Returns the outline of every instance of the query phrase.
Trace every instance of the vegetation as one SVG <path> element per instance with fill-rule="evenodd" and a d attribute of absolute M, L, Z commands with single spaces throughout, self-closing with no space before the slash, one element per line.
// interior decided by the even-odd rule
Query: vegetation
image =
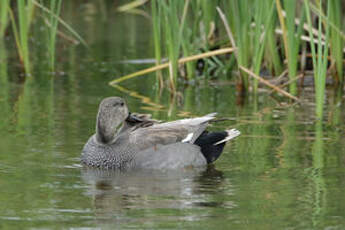
<path fill-rule="evenodd" d="M 343 86 L 343 47 L 345 35 L 342 31 L 342 22 L 344 18 L 341 8 L 341 1 L 321 0 L 310 1 L 290 0 L 271 0 L 265 1 L 247 0 L 209 1 L 204 0 L 186 1 L 168 1 L 152 0 L 153 31 L 155 44 L 157 63 L 161 63 L 162 57 L 168 57 L 171 88 L 176 88 L 178 71 L 188 74 L 183 78 L 190 79 L 195 78 L 195 62 L 182 66 L 176 64 L 178 57 L 184 57 L 230 46 L 237 49 L 231 56 L 204 60 L 207 64 L 214 60 L 228 71 L 238 70 L 240 77 L 237 81 L 238 89 L 243 92 L 253 91 L 256 95 L 259 81 L 274 90 L 292 98 L 298 97 L 298 80 L 306 74 L 306 70 L 312 70 L 315 82 L 316 115 L 321 119 L 325 94 L 326 78 L 333 77 L 335 85 Z M 273 82 L 276 78 L 284 76 L 286 70 L 289 77 L 283 85 L 274 85 L 260 78 L 260 73 L 269 73 Z M 127 79 L 128 76 L 111 81 L 113 83 Z M 202 75 L 207 75 L 209 65 L 206 65 Z M 147 71 L 140 71 L 129 76 L 137 76 Z M 289 86 L 289 93 L 285 92 L 283 88 Z M 161 47 L 168 47 L 163 51 Z M 188 71 L 182 71 L 185 67 Z"/>
<path fill-rule="evenodd" d="M 341 7 L 341 0 L 316 0 L 312 1 L 292 0 L 227 0 L 223 1 L 191 0 L 182 1 L 166 0 L 137 0 L 118 7 L 119 11 L 139 14 L 151 18 L 156 62 L 156 66 L 139 72 L 115 79 L 111 84 L 115 84 L 124 80 L 153 71 L 157 71 L 157 86 L 161 87 L 165 85 L 161 69 L 168 68 L 167 80 L 171 92 L 176 92 L 180 79 L 189 82 L 199 75 L 217 77 L 217 71 L 237 72 L 239 76 L 236 80 L 241 95 L 252 91 L 256 95 L 258 91 L 259 83 L 270 87 L 275 91 L 294 99 L 298 99 L 298 90 L 303 84 L 298 84 L 307 71 L 312 70 L 315 80 L 316 115 L 321 119 L 325 94 L 326 78 L 331 77 L 335 85 L 342 89 L 344 84 L 343 57 L 345 35 L 342 31 L 344 16 Z M 64 1 L 60 0 L 45 1 L 41 0 L 19 0 L 15 1 L 3 0 L 0 4 L 0 40 L 7 36 L 13 36 L 16 44 L 19 59 L 25 72 L 30 75 L 31 69 L 30 39 L 32 27 L 45 26 L 46 36 L 42 37 L 46 46 L 50 69 L 54 72 L 56 60 L 56 45 L 58 36 L 69 37 L 59 30 L 62 26 L 72 36 L 73 40 L 87 45 L 78 33 L 61 18 L 60 14 Z M 105 14 L 104 2 L 100 1 L 101 11 Z M 288 80 L 280 81 L 288 72 Z M 284 87 L 288 87 L 288 93 Z"/>
<path fill-rule="evenodd" d="M 19 59 L 26 74 L 30 75 L 31 71 L 30 58 L 30 45 L 31 27 L 34 21 L 36 26 L 41 26 L 43 22 L 47 29 L 47 36 L 44 36 L 46 40 L 42 42 L 47 43 L 47 47 L 50 65 L 52 70 L 54 70 L 55 60 L 55 49 L 59 23 L 65 27 L 74 37 L 82 43 L 86 44 L 84 40 L 66 23 L 59 17 L 62 3 L 62 0 L 41 1 L 31 0 L 21 0 L 13 1 L 5 0 L 0 2 L 0 39 L 3 39 L 4 35 L 9 29 L 9 19 L 11 22 L 13 35 L 17 48 Z M 34 20 L 37 17 L 42 20 Z"/>

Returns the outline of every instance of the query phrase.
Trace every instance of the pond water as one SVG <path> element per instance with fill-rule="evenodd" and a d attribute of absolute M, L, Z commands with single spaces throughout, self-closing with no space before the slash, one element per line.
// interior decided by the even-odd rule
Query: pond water
<path fill-rule="evenodd" d="M 126 81 L 118 89 L 108 85 L 109 80 L 147 67 L 151 64 L 122 63 L 121 61 L 153 57 L 150 21 L 140 16 L 110 12 L 105 21 L 93 9 L 93 5 L 86 3 L 72 9 L 80 11 L 78 17 L 73 15 L 70 8 L 66 8 L 64 17 L 88 42 L 89 48 L 67 44 L 59 44 L 59 54 L 56 74 L 52 77 L 48 70 L 43 45 L 36 42 L 32 63 L 34 67 L 33 76 L 23 81 L 19 67 L 15 62 L 16 50 L 5 41 L 1 43 L 0 64 L 0 229 L 345 229 L 345 162 L 344 107 L 341 97 L 329 90 L 327 98 L 327 107 L 323 121 L 317 122 L 314 115 L 313 92 L 307 89 L 302 92 L 303 104 L 292 106 L 286 103 L 287 99 L 262 93 L 256 98 L 250 96 L 240 103 L 236 94 L 235 86 L 226 80 L 232 76 L 219 76 L 218 80 L 200 79 L 197 83 L 178 89 L 184 97 L 171 98 L 167 89 L 160 93 L 155 86 L 155 74 Z M 98 104 L 102 98 L 114 95 L 126 98 L 131 110 L 143 113 L 152 113 L 154 118 L 168 120 L 205 114 L 217 111 L 226 121 L 214 123 L 211 129 L 218 130 L 236 126 L 243 134 L 225 148 L 224 153 L 214 165 L 204 170 L 184 170 L 164 172 L 150 171 L 123 173 L 84 170 L 78 162 L 82 147 L 94 130 Z"/>

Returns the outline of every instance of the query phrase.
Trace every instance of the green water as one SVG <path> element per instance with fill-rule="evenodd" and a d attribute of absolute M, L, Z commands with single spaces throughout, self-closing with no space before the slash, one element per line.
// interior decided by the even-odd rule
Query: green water
<path fill-rule="evenodd" d="M 219 76 L 219 80 L 210 83 L 201 79 L 197 84 L 179 89 L 182 96 L 172 100 L 167 90 L 160 93 L 154 86 L 155 75 L 150 75 L 125 82 L 121 90 L 108 86 L 107 82 L 113 78 L 150 66 L 118 63 L 124 60 L 153 57 L 152 41 L 149 20 L 139 16 L 116 13 L 109 8 L 106 21 L 95 12 L 94 5 L 87 3 L 77 7 L 73 5 L 64 9 L 64 18 L 80 32 L 91 47 L 74 46 L 60 41 L 56 68 L 59 72 L 52 77 L 43 45 L 38 42 L 34 44 L 32 61 L 34 72 L 32 77 L 23 82 L 15 51 L 6 39 L 0 45 L 0 229 L 345 229 L 345 163 L 344 106 L 340 97 L 329 90 L 325 117 L 322 122 L 315 122 L 313 98 L 312 92 L 305 90 L 302 96 L 304 104 L 293 107 L 283 103 L 285 99 L 263 93 L 256 98 L 250 97 L 241 102 L 236 95 L 235 87 L 226 80 L 229 76 Z M 94 131 L 98 103 L 104 97 L 113 95 L 125 97 L 132 111 L 153 114 L 154 118 L 168 120 L 193 115 L 201 115 L 215 111 L 229 120 L 214 124 L 211 128 L 216 131 L 235 126 L 243 134 L 224 149 L 224 153 L 214 166 L 204 170 L 191 170 L 168 172 L 133 172 L 124 174 L 102 171 L 85 171 L 79 163 L 79 156 L 83 145 Z M 72 9 L 81 11 L 76 17 Z"/>

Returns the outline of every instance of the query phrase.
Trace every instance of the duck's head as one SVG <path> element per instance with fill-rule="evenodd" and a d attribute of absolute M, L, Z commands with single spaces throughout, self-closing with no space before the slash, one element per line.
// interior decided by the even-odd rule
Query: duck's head
<path fill-rule="evenodd" d="M 121 124 L 129 117 L 129 113 L 127 105 L 124 99 L 117 97 L 109 97 L 104 99 L 103 99 L 99 106 L 97 118 L 96 129 L 96 137 L 98 142 L 105 143 L 111 143 L 115 138 L 116 133 Z"/>

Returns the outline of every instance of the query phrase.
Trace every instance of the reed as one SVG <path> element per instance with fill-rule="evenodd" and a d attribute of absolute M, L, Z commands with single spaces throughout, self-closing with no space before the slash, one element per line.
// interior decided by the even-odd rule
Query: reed
<path fill-rule="evenodd" d="M 231 44 L 238 49 L 236 57 L 238 66 L 242 66 L 248 68 L 250 63 L 252 46 L 250 34 L 247 32 L 251 31 L 252 15 L 252 4 L 247 0 L 229 0 L 225 6 L 228 10 L 226 12 L 228 23 L 231 29 L 232 36 L 236 44 Z M 249 82 L 247 73 L 240 71 L 241 75 L 241 84 L 240 86 L 242 91 L 248 91 L 249 87 Z"/>
<path fill-rule="evenodd" d="M 52 17 L 53 17 L 72 35 L 76 40 L 69 38 L 65 35 L 62 36 L 65 37 L 65 38 L 71 40 L 76 44 L 80 43 L 87 47 L 89 47 L 88 46 L 85 40 L 81 37 L 77 31 L 76 31 L 67 23 L 61 18 L 53 12 L 48 8 L 46 8 L 46 7 L 35 0 L 31 0 L 32 4 L 36 6 L 38 8 Z"/>
<path fill-rule="evenodd" d="M 9 104 L 10 100 L 11 94 L 10 82 L 8 76 L 9 71 L 8 70 L 8 56 L 6 48 L 4 44 L 4 40 L 0 38 L 0 87 L 1 85 L 0 96 L 1 99 L 0 104 L 1 109 L 0 112 L 0 117 L 2 118 L 2 122 L 0 122 L 0 129 L 5 130 L 6 126 L 10 124 L 9 119 L 10 119 L 12 114 L 11 107 Z"/>
<path fill-rule="evenodd" d="M 284 0 L 285 17 L 283 16 L 284 14 L 280 1 L 281 0 L 276 0 L 278 13 L 281 26 L 283 33 L 283 42 L 284 46 L 285 54 L 287 61 L 289 77 L 292 82 L 289 89 L 291 94 L 296 95 L 297 93 L 297 83 L 295 79 L 297 75 L 298 59 L 298 54 L 300 47 L 301 39 L 300 39 L 302 32 L 302 26 L 304 22 L 304 11 L 302 8 L 300 18 L 300 22 L 297 29 L 295 23 L 295 18 L 297 17 L 296 6 L 296 0 Z"/>
<path fill-rule="evenodd" d="M 328 23 L 324 24 L 325 28 L 324 28 L 326 32 L 325 41 L 322 40 L 323 35 L 322 20 L 320 17 L 318 21 L 318 27 L 317 42 L 316 46 L 312 41 L 310 44 L 312 52 L 312 57 L 314 72 L 315 90 L 316 110 L 316 114 L 317 118 L 322 119 L 323 115 L 323 111 L 325 92 L 326 79 L 328 59 L 328 49 L 329 43 L 330 29 Z M 313 30 L 312 32 L 313 27 L 311 19 L 310 6 L 308 1 L 304 0 L 304 3 L 306 11 L 309 33 L 310 40 L 313 41 L 314 39 Z M 327 15 L 329 16 L 331 12 L 330 1 L 328 1 L 327 10 Z M 319 1 L 320 8 L 319 11 L 322 15 L 323 10 L 322 9 L 322 0 Z M 317 50 L 315 49 L 317 45 Z"/>
<path fill-rule="evenodd" d="M 296 98 L 299 71 L 304 69 L 303 59 L 299 57 L 306 52 L 309 57 L 309 46 L 311 50 L 315 75 L 315 87 L 318 118 L 322 117 L 323 103 L 323 98 L 325 94 L 325 77 L 327 73 L 327 58 L 330 53 L 331 69 L 340 85 L 344 84 L 343 58 L 345 34 L 342 32 L 344 17 L 341 11 L 341 3 L 337 0 L 318 1 L 315 6 L 312 1 L 305 1 L 301 6 L 298 0 L 229 0 L 225 1 L 193 0 L 180 1 L 168 0 L 137 0 L 117 8 L 123 12 L 132 12 L 145 4 L 149 3 L 151 7 L 154 46 L 155 50 L 156 66 L 148 71 L 169 68 L 169 84 L 172 91 L 176 91 L 179 77 L 183 77 L 187 80 L 192 80 L 196 75 L 196 60 L 204 59 L 205 66 L 202 74 L 206 76 L 211 72 L 215 75 L 224 68 L 231 70 L 236 69 L 240 75 L 239 81 L 242 88 L 246 92 L 252 89 L 257 93 L 260 79 L 251 76 L 259 76 L 264 72 L 278 77 L 287 67 L 289 77 L 288 84 L 290 94 Z M 46 43 L 49 56 L 50 68 L 54 70 L 56 51 L 57 36 L 66 37 L 58 28 L 65 29 L 81 43 L 86 44 L 79 34 L 60 17 L 61 8 L 64 1 L 60 0 L 43 1 L 31 0 L 17 0 L 13 3 L 9 0 L 0 0 L 0 37 L 4 35 L 8 21 L 11 21 L 14 35 L 20 58 L 26 72 L 30 74 L 30 52 L 31 48 L 29 42 L 30 30 L 36 29 L 35 25 L 42 25 L 36 22 L 43 19 L 48 26 Z M 207 54 L 212 50 L 222 51 L 222 47 L 228 47 L 229 43 L 234 47 L 236 53 L 225 57 L 214 57 L 206 59 L 207 55 L 185 61 L 184 57 L 189 57 L 202 53 Z M 112 84 L 137 76 L 147 71 L 142 71 L 114 80 Z M 163 76 L 158 73 L 157 82 L 159 86 L 163 85 Z M 311 17 L 319 19 L 319 24 L 314 28 Z M 218 5 L 219 12 L 223 12 L 224 20 L 221 15 L 216 13 Z M 162 63 L 163 57 L 167 57 L 168 62 Z M 327 9 L 327 13 L 323 13 L 322 7 Z M 33 16 L 43 16 L 38 18 L 32 20 Z M 33 14 L 36 9 L 39 13 Z M 304 36 L 309 33 L 309 37 Z"/>
<path fill-rule="evenodd" d="M 31 71 L 30 58 L 30 45 L 29 40 L 30 36 L 34 37 L 30 32 L 32 26 L 32 29 L 40 28 L 43 20 L 48 27 L 47 33 L 48 35 L 45 41 L 49 57 L 49 63 L 51 70 L 54 70 L 56 51 L 56 43 L 58 35 L 74 43 L 81 43 L 87 46 L 86 42 L 83 39 L 73 28 L 59 17 L 63 0 L 55 0 L 49 1 L 49 6 L 45 7 L 43 4 L 44 1 L 28 0 L 18 0 L 11 5 L 9 0 L 0 1 L 0 37 L 3 36 L 8 20 L 12 21 L 11 22 L 13 34 L 20 60 L 26 74 L 30 75 Z M 60 24 L 67 29 L 66 30 L 72 34 L 76 39 L 70 37 L 59 31 L 58 30 L 58 25 Z M 36 15 L 43 16 L 38 18 L 38 20 L 33 20 Z M 34 14 L 34 10 L 39 10 L 38 14 Z"/>
<path fill-rule="evenodd" d="M 181 1 L 174 1 L 170 0 L 166 2 L 164 1 L 157 1 L 161 8 L 163 13 L 163 22 L 164 22 L 163 26 L 164 30 L 163 33 L 165 37 L 166 47 L 166 52 L 169 58 L 170 65 L 169 68 L 169 72 L 170 88 L 174 90 L 177 82 L 178 70 L 178 65 L 177 61 L 179 56 L 180 48 L 179 32 L 180 30 L 178 12 L 181 5 Z"/>
<path fill-rule="evenodd" d="M 6 30 L 8 24 L 9 16 L 8 12 L 10 5 L 9 6 L 10 1 L 8 0 L 3 0 L 1 1 L 0 2 L 0 38 L 2 38 L 3 37 Z"/>
<path fill-rule="evenodd" d="M 113 80 L 109 82 L 109 85 L 115 85 L 126 80 L 130 79 L 147 74 L 153 72 L 167 68 L 169 68 L 170 64 L 171 63 L 164 63 L 157 66 L 152 67 L 130 74 L 124 76 Z M 210 51 L 205 53 L 200 54 L 182 58 L 178 60 L 178 63 L 181 64 L 187 63 L 193 61 L 205 58 L 212 57 L 218 55 L 226 54 L 234 52 L 237 49 L 231 48 L 222 48 L 224 49 L 219 49 L 214 51 Z"/>
<path fill-rule="evenodd" d="M 162 38 L 161 33 L 161 19 L 160 21 L 161 13 L 161 9 L 158 5 L 158 4 L 156 0 L 152 0 L 151 3 L 152 20 L 153 32 L 154 47 L 155 53 L 156 65 L 157 65 L 161 64 L 162 54 L 161 44 L 160 42 Z M 157 71 L 157 82 L 160 88 L 164 87 L 163 86 L 163 80 L 162 76 L 161 71 Z"/>
<path fill-rule="evenodd" d="M 153 10 L 155 10 L 159 15 L 160 13 L 162 22 L 158 22 L 154 23 L 155 28 L 154 31 L 154 36 L 156 41 L 162 37 L 158 34 L 160 30 L 163 35 L 163 40 L 165 41 L 165 45 L 166 49 L 165 52 L 168 57 L 169 61 L 169 75 L 170 89 L 175 90 L 177 82 L 179 65 L 178 67 L 178 61 L 181 50 L 187 57 L 191 52 L 190 46 L 188 40 L 185 36 L 187 31 L 185 26 L 187 23 L 187 13 L 190 6 L 190 1 L 188 0 L 184 2 L 182 1 L 171 1 L 173 0 L 164 1 L 154 0 L 157 2 L 153 3 Z M 160 58 L 161 49 L 157 46 L 156 57 Z M 191 70 L 190 63 L 188 69 Z M 160 44 L 155 45 L 160 47 Z"/>
<path fill-rule="evenodd" d="M 51 70 L 54 71 L 55 60 L 56 42 L 57 31 L 59 22 L 58 21 L 58 17 L 54 17 L 56 16 L 54 15 L 59 16 L 60 13 L 62 0 L 51 0 L 50 3 L 50 11 L 51 13 L 47 15 L 48 19 L 49 19 L 48 42 L 48 48 L 50 63 Z"/>
<path fill-rule="evenodd" d="M 181 47 L 183 56 L 186 57 L 190 56 L 197 53 L 203 48 L 207 49 L 208 51 L 208 45 L 203 46 L 203 47 L 197 45 L 199 44 L 195 40 L 196 37 L 197 39 L 197 33 L 199 33 L 195 30 L 195 26 L 193 26 L 193 17 L 188 17 L 189 13 L 192 9 L 191 8 L 191 1 L 187 0 L 184 5 L 183 12 L 181 18 L 180 35 Z M 195 61 L 191 61 L 186 63 L 185 64 L 186 73 L 184 73 L 186 79 L 192 79 L 196 76 L 195 72 L 196 66 L 196 62 Z"/>
<path fill-rule="evenodd" d="M 262 60 L 266 43 L 267 38 L 268 30 L 271 26 L 270 25 L 271 23 L 275 5 L 273 1 L 269 1 L 272 3 L 267 5 L 268 1 L 263 2 L 259 0 L 255 0 L 254 5 L 255 10 L 253 19 L 255 22 L 254 32 L 253 35 L 254 51 L 252 63 L 253 71 L 257 76 L 262 68 Z M 258 81 L 255 77 L 254 84 L 253 88 L 255 93 L 257 93 L 258 85 Z"/>
<path fill-rule="evenodd" d="M 247 91 L 252 87 L 256 93 L 259 85 L 257 79 L 250 80 L 248 73 L 244 69 L 250 70 L 256 75 L 260 75 L 260 71 L 267 70 L 274 76 L 280 76 L 286 66 L 289 77 L 288 84 L 291 95 L 297 95 L 298 71 L 304 71 L 305 63 L 303 57 L 305 48 L 315 41 L 310 37 L 305 36 L 309 28 L 305 22 L 306 12 L 311 11 L 322 20 L 325 29 L 327 24 L 331 29 L 329 33 L 330 52 L 334 69 L 337 74 L 338 83 L 343 83 L 343 47 L 345 36 L 341 29 L 343 20 L 340 1 L 327 1 L 327 9 L 329 13 L 325 15 L 309 1 L 310 10 L 305 10 L 306 4 L 299 5 L 297 0 L 269 0 L 265 1 L 247 0 L 211 1 L 202 0 L 190 1 L 174 1 L 170 0 L 162 1 L 151 1 L 153 21 L 155 52 L 156 59 L 160 60 L 164 54 L 169 58 L 170 85 L 175 87 L 177 80 L 179 67 L 177 61 L 179 56 L 188 56 L 212 49 L 222 44 L 230 43 L 237 51 L 228 59 L 220 59 L 216 58 L 212 61 L 206 60 L 204 71 L 205 76 L 210 71 L 217 73 L 217 68 L 230 67 L 238 67 L 240 75 L 240 90 Z M 187 78 L 191 80 L 195 75 L 195 62 L 186 62 Z M 317 29 L 311 28 L 313 36 L 319 36 L 323 44 L 325 36 Z M 315 85 L 315 90 L 322 93 L 322 83 L 320 79 Z M 225 26 L 225 31 L 219 24 L 220 18 Z M 320 74 L 324 71 L 319 70 L 313 69 Z M 219 19 L 216 12 L 218 6 Z M 226 33 L 229 39 L 224 39 Z M 316 5 L 321 6 L 321 1 Z M 325 50 L 321 54 L 326 55 Z M 315 54 L 317 58 L 321 56 Z M 166 49 L 162 50 L 165 45 Z M 133 76 L 137 76 L 136 72 Z"/>
<path fill-rule="evenodd" d="M 8 8 L 9 10 L 10 15 L 15 38 L 18 51 L 20 59 L 23 64 L 24 69 L 27 74 L 30 74 L 30 70 L 29 47 L 29 31 L 32 18 L 34 9 L 34 5 L 33 5 L 32 1 L 21 0 L 17 0 L 18 19 L 18 23 L 16 22 L 12 9 Z"/>
<path fill-rule="evenodd" d="M 341 36 L 341 34 L 335 29 L 337 28 L 341 28 L 341 23 L 343 19 L 342 16 L 342 11 L 341 2 L 339 1 L 329 1 L 329 22 L 334 25 L 335 25 L 336 28 L 332 27 L 331 29 L 330 27 L 330 52 L 332 59 L 332 64 L 336 66 L 334 73 L 335 78 L 339 84 L 339 85 L 343 85 L 344 80 L 343 71 L 343 53 L 344 41 Z"/>
<path fill-rule="evenodd" d="M 205 43 L 206 47 L 210 44 L 212 45 L 214 43 L 216 28 L 216 6 L 218 5 L 218 1 L 216 0 L 211 1 L 205 0 L 199 0 L 201 14 L 202 16 L 200 19 L 201 23 L 202 21 L 203 29 L 202 35 Z"/>
<path fill-rule="evenodd" d="M 283 71 L 283 66 L 280 53 L 279 52 L 279 37 L 277 37 L 275 32 L 277 21 L 277 13 L 278 12 L 274 11 L 269 24 L 266 31 L 267 35 L 267 38 L 265 46 L 266 46 L 265 51 L 264 61 L 266 61 L 268 69 L 271 71 L 272 75 L 276 75 L 276 76 L 280 75 Z M 265 4 L 268 9 L 270 5 L 275 4 L 273 0 L 271 1 L 273 2 L 265 1 L 264 2 Z"/>

